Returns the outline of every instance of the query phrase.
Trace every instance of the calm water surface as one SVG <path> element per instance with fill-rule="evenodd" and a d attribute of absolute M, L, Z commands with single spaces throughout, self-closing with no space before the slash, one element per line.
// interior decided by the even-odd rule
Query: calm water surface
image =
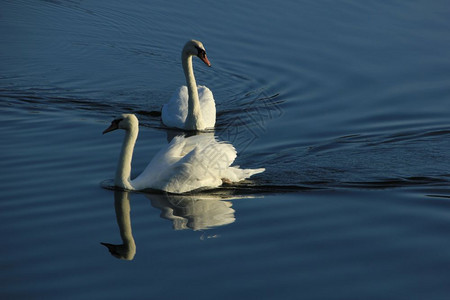
<path fill-rule="evenodd" d="M 4 239 L 0 251 L 0 295 L 2 299 L 354 299 L 447 299 L 450 292 L 450 58 L 450 7 L 446 1 L 391 1 L 375 2 L 345 1 L 287 1 L 280 3 L 263 0 L 254 2 L 152 1 L 3 1 L 0 5 L 0 103 L 2 127 L 0 154 L 0 233 Z M 203 41 L 213 68 L 194 62 L 196 80 L 212 89 L 217 104 L 217 137 L 234 145 L 239 153 L 236 163 L 248 168 L 265 167 L 267 171 L 246 182 L 208 192 L 180 195 L 153 193 L 127 193 L 104 188 L 114 174 L 122 134 L 100 135 L 115 115 L 125 112 L 136 112 L 142 124 L 133 162 L 134 174 L 141 172 L 154 154 L 176 133 L 163 127 L 155 114 L 184 80 L 180 60 L 180 48 L 191 37 Z"/>

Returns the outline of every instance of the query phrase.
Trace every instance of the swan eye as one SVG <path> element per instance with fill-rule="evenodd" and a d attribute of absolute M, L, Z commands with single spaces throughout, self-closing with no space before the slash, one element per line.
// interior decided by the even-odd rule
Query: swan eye
<path fill-rule="evenodd" d="M 203 49 L 197 46 L 196 45 L 197 53 L 198 53 L 197 56 L 200 57 L 204 57 L 206 55 L 206 51 Z"/>
<path fill-rule="evenodd" d="M 121 118 L 119 118 L 114 120 L 113 119 L 112 124 L 114 124 L 118 126 L 120 122 L 121 122 L 125 119 Z"/>

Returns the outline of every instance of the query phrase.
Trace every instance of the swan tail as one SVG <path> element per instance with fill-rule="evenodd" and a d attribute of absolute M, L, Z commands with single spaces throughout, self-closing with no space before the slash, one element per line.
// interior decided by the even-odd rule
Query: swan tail
<path fill-rule="evenodd" d="M 228 171 L 223 177 L 229 181 L 234 182 L 238 182 L 247 179 L 256 174 L 257 174 L 261 173 L 265 171 L 265 168 L 251 169 L 241 169 L 237 166 L 232 166 L 234 167 L 230 167 L 227 171 Z"/>
<path fill-rule="evenodd" d="M 256 169 L 244 169 L 245 172 L 247 177 L 248 178 L 256 174 L 257 174 L 261 173 L 265 171 L 265 168 L 260 168 Z"/>

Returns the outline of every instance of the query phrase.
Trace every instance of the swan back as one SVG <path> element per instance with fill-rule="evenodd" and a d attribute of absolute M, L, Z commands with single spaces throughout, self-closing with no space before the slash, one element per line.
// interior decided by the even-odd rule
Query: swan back
<path fill-rule="evenodd" d="M 228 173 L 229 166 L 232 164 L 236 157 L 236 150 L 231 144 L 220 142 L 212 135 L 205 134 L 188 137 L 180 136 L 175 137 L 168 146 L 160 150 L 143 172 L 135 179 L 130 181 L 135 189 L 141 189 L 148 188 L 148 183 L 152 182 L 152 188 L 163 190 L 174 193 L 182 193 L 200 188 L 215 187 L 222 185 L 222 180 Z"/>
<path fill-rule="evenodd" d="M 162 117 L 162 121 L 166 126 L 184 129 L 188 112 L 188 97 L 189 99 L 188 88 L 185 86 L 181 86 L 173 95 L 169 102 L 163 105 L 161 117 Z M 203 122 L 205 128 L 214 128 L 216 120 L 216 109 L 213 95 L 210 89 L 205 86 L 200 85 L 197 87 Z"/>

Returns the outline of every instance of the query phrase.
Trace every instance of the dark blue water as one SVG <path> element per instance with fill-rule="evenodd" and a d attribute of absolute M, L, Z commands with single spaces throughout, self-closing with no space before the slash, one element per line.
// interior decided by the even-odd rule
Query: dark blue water
<path fill-rule="evenodd" d="M 339 1 L 287 1 L 280 3 L 263 0 L 250 3 L 231 1 L 222 3 L 145 1 L 3 1 L 0 5 L 0 109 L 1 113 L 0 208 L 0 295 L 2 299 L 359 299 L 446 299 L 450 291 L 450 150 L 450 37 L 449 6 L 446 1 L 385 1 L 381 2 Z M 194 62 L 197 83 L 207 85 L 214 93 L 217 109 L 216 136 L 233 144 L 239 153 L 236 163 L 247 168 L 265 167 L 267 171 L 242 183 L 207 192 L 180 196 L 162 194 L 122 193 L 103 188 L 105 180 L 113 178 L 122 135 L 101 136 L 114 116 L 126 112 L 136 113 L 142 125 L 133 161 L 133 173 L 138 174 L 174 133 L 162 126 L 156 113 L 184 81 L 180 60 L 181 46 L 192 37 L 203 41 L 213 68 Z M 113 248 L 118 260 L 99 242 L 121 245 Z"/>

